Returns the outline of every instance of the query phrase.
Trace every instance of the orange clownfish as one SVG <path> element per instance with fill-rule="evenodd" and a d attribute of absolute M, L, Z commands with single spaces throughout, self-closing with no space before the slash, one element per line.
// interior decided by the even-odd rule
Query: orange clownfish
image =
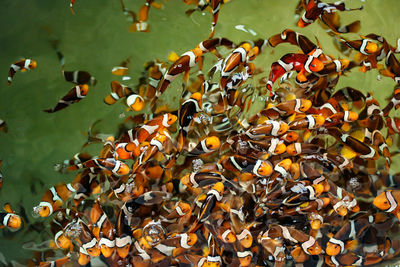
<path fill-rule="evenodd" d="M 45 192 L 39 205 L 34 208 L 34 212 L 42 217 L 48 217 L 54 212 L 60 209 L 64 201 L 66 201 L 71 195 L 77 191 L 78 187 L 78 183 L 70 183 L 66 184 L 62 183 L 52 187 Z"/>
<path fill-rule="evenodd" d="M 247 62 L 248 60 L 247 56 L 251 49 L 251 45 L 248 43 L 244 43 L 239 47 L 234 50 L 226 57 L 222 63 L 221 72 L 220 88 L 225 88 L 227 82 L 230 75 L 240 66 L 241 66 Z"/>
<path fill-rule="evenodd" d="M 8 76 L 8 85 L 11 85 L 13 78 L 17 71 L 26 72 L 24 71 L 34 69 L 37 67 L 37 63 L 35 60 L 31 59 L 21 59 L 21 60 L 14 62 L 10 67 L 9 73 Z"/>
<path fill-rule="evenodd" d="M 90 211 L 90 220 L 93 226 L 92 231 L 93 235 L 98 239 L 98 246 L 100 246 L 100 250 L 102 255 L 107 258 L 113 254 L 115 246 L 114 232 L 114 227 L 111 223 L 98 202 L 96 202 L 93 206 Z"/>
<path fill-rule="evenodd" d="M 383 115 L 383 116 L 387 117 L 389 114 L 389 113 L 393 107 L 397 110 L 400 106 L 400 88 L 396 87 L 394 91 L 392 99 L 390 101 L 385 108 L 382 109 Z"/>
<path fill-rule="evenodd" d="M 356 50 L 362 54 L 367 56 L 374 53 L 378 50 L 378 45 L 375 43 L 370 39 L 364 38 L 365 39 L 351 41 L 341 37 L 340 40 L 342 42 L 351 48 L 352 48 Z"/>
<path fill-rule="evenodd" d="M 151 120 L 144 125 L 140 127 L 136 133 L 136 138 L 133 142 L 138 142 L 138 144 L 142 143 L 144 141 L 150 136 L 157 132 L 161 132 L 166 128 L 170 127 L 177 119 L 177 115 L 176 117 L 175 115 L 168 113 L 161 115 Z"/>
<path fill-rule="evenodd" d="M 299 33 L 289 29 L 286 29 L 279 34 L 274 35 L 268 39 L 268 43 L 271 47 L 275 47 L 280 44 L 283 43 L 289 43 L 297 46 L 302 50 L 304 54 L 308 54 L 319 47 L 310 41 L 307 37 Z"/>
<path fill-rule="evenodd" d="M 197 47 L 201 49 L 203 53 L 209 52 L 210 51 L 214 51 L 216 48 L 217 47 L 222 45 L 228 48 L 235 48 L 236 46 L 233 42 L 228 39 L 224 38 L 216 38 L 212 39 L 209 39 L 205 40 L 200 43 L 199 43 Z"/>
<path fill-rule="evenodd" d="M 72 165 L 68 167 L 68 170 L 76 170 L 84 168 L 90 168 L 95 167 L 105 170 L 111 171 L 113 174 L 122 176 L 127 174 L 131 171 L 130 170 L 129 166 L 123 162 L 118 160 L 116 160 L 113 158 L 99 158 L 95 159 L 92 159 L 80 164 Z"/>
<path fill-rule="evenodd" d="M 75 14 L 74 9 L 73 11 L 73 6 L 75 2 L 75 0 L 70 0 L 70 4 L 69 4 L 71 12 L 73 13 L 71 14 Z"/>
<path fill-rule="evenodd" d="M 6 227 L 12 230 L 17 230 L 21 227 L 22 223 L 21 217 L 15 213 L 12 209 L 10 204 L 8 203 L 7 202 L 4 206 L 4 208 L 5 212 L 0 212 L 0 228 L 2 228 Z"/>
<path fill-rule="evenodd" d="M 109 105 L 111 105 L 117 102 L 120 98 L 127 97 L 132 94 L 133 94 L 133 90 L 125 85 L 122 84 L 118 81 L 112 81 L 111 84 L 111 93 L 104 98 L 104 102 Z"/>
<path fill-rule="evenodd" d="M 180 107 L 178 115 L 179 119 L 179 125 L 180 127 L 178 135 L 178 153 L 182 150 L 185 140 L 191 126 L 193 125 L 194 121 L 194 117 L 197 113 L 201 111 L 202 94 L 198 92 L 192 94 L 189 99 L 182 103 L 181 107 Z"/>
<path fill-rule="evenodd" d="M 53 113 L 63 109 L 74 103 L 78 102 L 86 96 L 89 90 L 89 86 L 86 84 L 82 84 L 84 85 L 78 85 L 72 88 L 62 99 L 58 101 L 57 105 L 53 108 L 44 110 L 44 112 L 51 113 Z"/>
<path fill-rule="evenodd" d="M 332 4 L 324 3 L 319 0 L 309 0 L 308 2 L 304 7 L 306 11 L 305 12 L 299 20 L 297 26 L 303 28 L 309 25 L 315 21 L 316 19 L 320 18 L 326 13 L 332 13 L 336 11 L 344 11 L 361 10 L 363 7 L 352 9 L 346 8 L 344 3 L 338 2 Z M 326 24 L 329 26 L 331 25 Z M 336 29 L 331 29 L 334 30 Z"/>
<path fill-rule="evenodd" d="M 5 121 L 1 119 L 0 120 L 0 131 L 4 131 L 6 134 L 8 131 L 8 127 Z"/>
<path fill-rule="evenodd" d="M 266 116 L 271 119 L 277 119 L 284 116 L 288 116 L 293 114 L 296 113 L 303 113 L 310 109 L 312 105 L 312 101 L 305 99 L 295 99 L 280 103 L 276 105 L 263 110 L 260 113 L 261 115 Z"/>
<path fill-rule="evenodd" d="M 160 95 L 167 89 L 168 85 L 174 81 L 181 73 L 185 73 L 184 77 L 184 81 L 187 82 L 189 77 L 189 72 L 192 67 L 194 67 L 204 52 L 199 48 L 195 48 L 183 54 L 173 63 L 165 74 L 163 78 L 160 82 L 157 89 L 156 97 L 162 96 Z"/>
<path fill-rule="evenodd" d="M 78 85 L 81 84 L 87 84 L 91 86 L 92 86 L 96 85 L 97 81 L 95 77 L 92 76 L 89 72 L 85 71 L 78 71 L 80 70 L 72 71 L 64 71 L 63 69 L 63 75 L 66 81 L 71 82 Z"/>
<path fill-rule="evenodd" d="M 188 156 L 197 156 L 208 153 L 211 153 L 217 150 L 220 146 L 220 142 L 219 138 L 215 136 L 210 136 L 212 137 L 208 137 L 199 142 L 196 146 L 191 149 L 189 148 Z"/>
<path fill-rule="evenodd" d="M 400 220 L 400 212 L 398 203 L 400 198 L 400 190 L 389 190 L 385 191 L 380 194 L 374 199 L 373 204 L 375 206 L 379 209 L 387 212 L 392 213 Z"/>
<path fill-rule="evenodd" d="M 285 55 L 280 59 L 272 64 L 268 80 L 266 85 L 267 89 L 271 92 L 272 97 L 272 87 L 276 80 L 286 73 L 294 70 L 298 72 L 297 79 L 301 82 L 307 80 L 305 76 L 306 73 L 319 72 L 324 68 L 324 64 L 317 58 L 311 55 L 297 54 L 292 53 Z"/>

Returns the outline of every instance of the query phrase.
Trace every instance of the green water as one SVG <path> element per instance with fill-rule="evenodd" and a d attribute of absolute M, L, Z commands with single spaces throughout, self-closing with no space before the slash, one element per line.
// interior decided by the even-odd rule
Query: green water
<path fill-rule="evenodd" d="M 119 0 L 76 0 L 75 9 L 76 15 L 72 15 L 68 7 L 69 1 L 39 0 L 3 0 L 0 15 L 1 34 L 0 39 L 0 71 L 1 75 L 0 118 L 7 122 L 9 129 L 8 134 L 0 133 L 0 157 L 3 161 L 2 172 L 4 176 L 4 183 L 0 193 L 0 205 L 9 201 L 18 213 L 21 205 L 26 208 L 30 222 L 43 221 L 31 217 L 32 207 L 38 204 L 45 190 L 55 184 L 73 179 L 74 174 L 62 175 L 53 170 L 54 164 L 70 158 L 79 151 L 86 138 L 83 134 L 96 119 L 104 119 L 100 125 L 102 133 L 114 133 L 124 109 L 121 105 L 108 106 L 103 103 L 103 97 L 110 92 L 110 82 L 117 78 L 111 74 L 111 68 L 130 56 L 131 60 L 129 73 L 132 77 L 132 83 L 136 84 L 144 63 L 154 58 L 165 59 L 171 50 L 181 54 L 193 48 L 209 34 L 211 14 L 195 12 L 189 19 L 184 13 L 189 7 L 177 0 L 163 1 L 164 8 L 160 10 L 151 9 L 149 21 L 151 33 L 128 33 L 129 22 L 122 12 Z M 310 37 L 317 36 L 327 54 L 340 58 L 340 53 L 334 48 L 331 39 L 316 22 L 303 30 L 295 27 L 294 9 L 298 1 L 246 0 L 234 0 L 222 7 L 215 35 L 226 37 L 236 42 L 253 39 L 266 38 L 287 28 L 292 28 Z M 348 0 L 345 4 L 350 7 L 364 6 L 364 10 L 341 14 L 342 23 L 347 23 L 360 18 L 362 26 L 359 34 L 377 33 L 384 36 L 393 45 L 400 35 L 398 19 L 399 0 L 372 0 L 368 1 Z M 98 83 L 82 101 L 54 114 L 43 113 L 43 109 L 51 108 L 73 85 L 64 81 L 61 74 L 59 62 L 54 51 L 49 43 L 49 39 L 60 39 L 59 47 L 66 59 L 66 70 L 87 70 L 98 79 Z M 8 260 L 20 260 L 29 256 L 31 252 L 21 249 L 22 244 L 28 241 L 43 241 L 51 237 L 46 231 L 38 232 L 23 229 L 12 235 L 4 228 L 0 233 L 0 250 Z M 337 87 L 350 86 L 374 93 L 380 102 L 391 94 L 394 82 L 387 77 L 378 82 L 376 70 L 363 74 L 354 69 L 348 76 L 342 77 Z M 293 46 L 284 45 L 276 49 L 267 48 L 255 64 L 266 71 L 258 77 L 267 76 L 270 64 L 286 53 L 297 51 Z M 22 57 L 32 58 L 38 61 L 38 69 L 16 74 L 12 86 L 8 87 L 6 81 L 10 64 Z M 137 12 L 144 1 L 140 0 L 125 0 L 126 7 Z M 235 25 L 242 25 L 257 32 L 257 36 L 235 29 Z M 166 92 L 166 99 L 172 99 L 173 87 Z M 399 160 L 395 158 L 392 165 L 399 165 Z M 52 30 L 51 36 L 44 28 Z"/>

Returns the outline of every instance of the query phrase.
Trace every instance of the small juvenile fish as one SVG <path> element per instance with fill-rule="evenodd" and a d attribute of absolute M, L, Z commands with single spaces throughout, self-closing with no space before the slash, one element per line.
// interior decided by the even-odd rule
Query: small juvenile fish
<path fill-rule="evenodd" d="M 11 85 L 13 78 L 15 75 L 17 71 L 26 72 L 24 71 L 34 69 L 37 67 L 37 63 L 35 60 L 31 59 L 21 59 L 21 60 L 14 62 L 10 67 L 9 73 L 8 76 L 8 85 Z"/>

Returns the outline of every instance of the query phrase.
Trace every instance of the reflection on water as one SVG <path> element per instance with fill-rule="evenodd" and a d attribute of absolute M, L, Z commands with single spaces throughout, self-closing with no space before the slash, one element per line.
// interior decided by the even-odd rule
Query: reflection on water
<path fill-rule="evenodd" d="M 52 237 L 47 220 L 33 217 L 31 213 L 32 208 L 39 203 L 44 192 L 48 188 L 63 181 L 73 181 L 74 174 L 60 174 L 54 171 L 54 164 L 70 158 L 79 150 L 87 138 L 84 134 L 93 122 L 100 119 L 101 133 L 115 133 L 122 117 L 129 116 L 127 111 L 123 116 L 120 106 L 105 106 L 103 99 L 110 91 L 110 82 L 116 78 L 111 73 L 111 68 L 130 56 L 129 74 L 133 78 L 127 84 L 132 86 L 136 85 L 145 62 L 155 58 L 166 58 L 172 50 L 180 54 L 189 50 L 208 36 L 211 18 L 209 12 L 195 12 L 189 17 L 184 14 L 188 7 L 179 1 L 166 1 L 162 9 L 150 9 L 150 33 L 130 33 L 128 29 L 130 24 L 122 13 L 119 1 L 94 0 L 76 1 L 74 8 L 76 14 L 72 15 L 68 7 L 68 1 L 35 0 L 31 1 L 6 1 L 0 13 L 1 25 L 11 25 L 2 29 L 1 46 L 0 72 L 4 74 L 0 118 L 6 120 L 9 130 L 7 134 L 0 132 L 0 158 L 3 162 L 1 169 L 4 176 L 4 184 L 0 194 L 1 203 L 10 202 L 18 214 L 25 212 L 29 227 L 14 233 L 5 230 L 1 231 L 0 251 L 10 260 L 20 260 L 30 257 L 32 253 L 25 243 L 34 241 L 41 244 Z M 335 48 L 331 39 L 317 23 L 301 30 L 295 26 L 294 9 L 298 1 L 287 1 L 284 5 L 277 1 L 263 1 L 259 0 L 245 1 L 236 0 L 222 7 L 215 36 L 224 36 L 236 42 L 268 37 L 287 28 L 295 29 L 307 36 L 317 36 L 325 52 L 337 58 L 342 56 Z M 394 43 L 400 35 L 399 25 L 396 21 L 399 3 L 395 1 L 349 1 L 345 5 L 352 7 L 364 6 L 364 10 L 345 14 L 341 18 L 344 24 L 349 23 L 356 18 L 362 20 L 360 34 L 376 33 L 385 36 L 390 43 Z M 53 106 L 72 86 L 64 80 L 56 53 L 49 41 L 59 40 L 59 49 L 65 55 L 65 70 L 86 70 L 98 79 L 98 83 L 81 102 L 54 114 L 48 114 L 41 111 Z M 337 88 L 349 86 L 365 91 L 372 91 L 381 104 L 392 93 L 393 81 L 385 77 L 378 81 L 376 70 L 364 74 L 354 69 L 351 74 L 341 77 Z M 284 45 L 278 49 L 269 48 L 255 60 L 256 66 L 263 66 L 263 74 L 256 76 L 257 80 L 265 76 L 271 64 L 286 53 L 296 51 L 293 47 Z M 24 73 L 17 73 L 11 87 L 6 86 L 6 77 L 10 64 L 22 57 L 33 58 L 38 61 L 38 68 Z M 171 106 L 178 107 L 179 91 L 170 90 L 165 93 L 164 99 L 175 99 Z M 126 1 L 126 5 L 133 10 L 139 10 L 142 1 Z M 391 173 L 399 171 L 398 157 L 393 157 Z M 89 152 L 98 153 L 101 145 L 90 147 Z"/>

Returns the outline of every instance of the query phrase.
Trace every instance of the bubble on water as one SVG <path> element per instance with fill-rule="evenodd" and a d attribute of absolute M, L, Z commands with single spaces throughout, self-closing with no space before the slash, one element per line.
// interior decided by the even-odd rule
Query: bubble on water
<path fill-rule="evenodd" d="M 352 190 L 355 190 L 360 188 L 361 186 L 360 182 L 358 181 L 357 177 L 353 177 L 349 180 L 349 184 Z"/>
<path fill-rule="evenodd" d="M 307 188 L 302 184 L 297 184 L 293 186 L 290 190 L 295 193 L 305 193 L 307 192 Z"/>
<path fill-rule="evenodd" d="M 68 237 L 73 238 L 78 238 L 80 235 L 82 231 L 82 228 L 79 222 L 75 221 L 73 221 L 66 226 L 64 230 L 64 234 Z"/>
<path fill-rule="evenodd" d="M 193 168 L 193 172 L 197 172 L 203 167 L 204 163 L 201 159 L 194 159 L 192 162 Z"/>
<path fill-rule="evenodd" d="M 242 140 L 238 140 L 238 152 L 241 154 L 247 154 L 248 148 L 248 144 L 247 142 Z"/>

